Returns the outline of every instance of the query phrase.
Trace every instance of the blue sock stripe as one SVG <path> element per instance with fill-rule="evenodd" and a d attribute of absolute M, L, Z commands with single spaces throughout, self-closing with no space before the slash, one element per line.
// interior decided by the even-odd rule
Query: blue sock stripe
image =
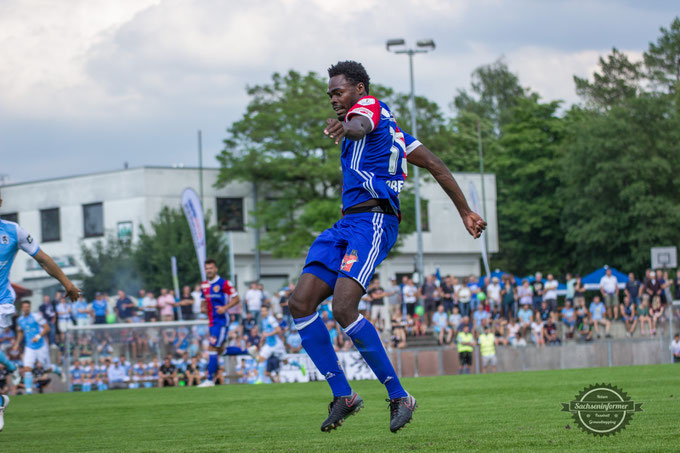
<path fill-rule="evenodd" d="M 298 331 L 302 330 L 303 329 L 311 324 L 317 319 L 319 315 L 317 311 L 316 313 L 313 314 L 305 317 L 300 318 L 296 318 L 295 317 L 294 322 Z"/>

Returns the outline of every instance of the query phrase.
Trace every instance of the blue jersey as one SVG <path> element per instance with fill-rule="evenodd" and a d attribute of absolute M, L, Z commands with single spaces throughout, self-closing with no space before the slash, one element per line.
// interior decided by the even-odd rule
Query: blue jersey
<path fill-rule="evenodd" d="M 133 377 L 139 380 L 143 378 L 145 378 L 144 377 L 146 373 L 146 366 L 143 364 L 137 363 L 139 364 L 134 365 L 132 369 L 133 373 Z"/>
<path fill-rule="evenodd" d="M 371 199 L 380 199 L 388 201 L 397 212 L 399 211 L 398 195 L 402 189 L 406 175 L 406 162 L 405 158 L 406 146 L 403 133 L 398 128 L 396 122 L 387 105 L 371 96 L 364 96 L 347 113 L 345 120 L 347 123 L 354 115 L 362 115 L 370 120 L 373 129 L 363 138 L 356 141 L 345 138 L 342 144 L 341 162 L 343 173 L 343 191 L 342 196 L 343 210 Z"/>
<path fill-rule="evenodd" d="M 36 350 L 42 348 L 45 343 L 44 337 L 41 337 L 37 342 L 33 342 L 33 338 L 41 333 L 43 326 L 46 322 L 40 312 L 34 312 L 19 317 L 17 321 L 18 326 L 24 333 L 25 344 L 27 348 Z"/>
<path fill-rule="evenodd" d="M 14 303 L 16 295 L 10 284 L 9 277 L 10 270 L 18 250 L 21 249 L 30 255 L 35 256 L 40 249 L 36 241 L 24 230 L 17 224 L 13 222 L 0 220 L 0 304 L 5 303 Z"/>
<path fill-rule="evenodd" d="M 274 332 L 279 325 L 275 317 L 271 314 L 267 317 L 262 319 L 262 333 L 267 334 Z M 279 335 L 270 335 L 265 340 L 268 346 L 275 347 L 283 344 L 279 336 Z"/>
<path fill-rule="evenodd" d="M 73 366 L 70 370 L 70 374 L 72 382 L 73 381 L 80 381 L 83 377 L 83 371 L 81 368 Z M 74 383 L 78 383 L 80 382 L 76 382 Z"/>
<path fill-rule="evenodd" d="M 232 297 L 236 297 L 238 295 L 230 281 L 218 276 L 211 281 L 204 281 L 201 286 L 203 298 L 206 300 L 206 303 L 210 327 L 217 326 L 228 326 L 228 313 L 218 313 L 217 308 L 228 304 Z"/>

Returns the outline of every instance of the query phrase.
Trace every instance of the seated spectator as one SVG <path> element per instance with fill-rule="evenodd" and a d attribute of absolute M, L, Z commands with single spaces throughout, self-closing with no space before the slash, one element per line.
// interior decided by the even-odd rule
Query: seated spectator
<path fill-rule="evenodd" d="M 158 387 L 174 386 L 178 386 L 179 380 L 178 373 L 176 367 L 172 363 L 170 355 L 167 355 L 162 365 L 160 366 L 159 370 Z"/>
<path fill-rule="evenodd" d="M 577 329 L 580 339 L 586 342 L 592 341 L 593 332 L 592 323 L 589 316 L 586 316 L 581 319 L 581 322 L 577 325 Z"/>
<path fill-rule="evenodd" d="M 636 327 L 638 322 L 638 317 L 636 313 L 635 306 L 631 302 L 630 298 L 627 294 L 624 298 L 624 302 L 621 308 L 621 316 L 624 323 L 627 331 L 626 333 L 629 337 L 633 336 Z"/>
<path fill-rule="evenodd" d="M 651 335 L 652 329 L 652 320 L 650 315 L 649 302 L 649 298 L 646 294 L 642 296 L 642 301 L 638 312 L 641 335 L 646 336 L 644 327 L 646 323 L 648 327 L 648 334 Z"/>
<path fill-rule="evenodd" d="M 663 320 L 664 308 L 661 302 L 661 296 L 654 296 L 652 300 L 652 305 L 650 309 L 650 315 L 652 322 L 652 335 L 656 335 L 657 327 L 660 320 Z"/>
<path fill-rule="evenodd" d="M 432 320 L 434 328 L 434 332 L 438 339 L 438 343 L 441 345 L 450 343 L 452 339 L 453 335 L 453 331 L 448 324 L 448 317 L 443 304 L 437 305 L 437 310 L 432 316 Z"/>
<path fill-rule="evenodd" d="M 49 373 L 42 365 L 40 361 L 36 361 L 34 367 L 32 371 L 33 375 L 33 382 L 39 393 L 44 393 L 45 389 L 50 385 L 51 379 Z"/>
<path fill-rule="evenodd" d="M 674 337 L 674 341 L 671 342 L 670 347 L 673 357 L 673 363 L 680 363 L 680 334 L 676 333 Z"/>
<path fill-rule="evenodd" d="M 544 342 L 549 345 L 557 345 L 561 344 L 561 340 L 558 335 L 557 325 L 555 319 L 556 317 L 553 311 L 553 313 L 543 325 L 543 330 Z"/>
<path fill-rule="evenodd" d="M 147 364 L 146 369 L 146 375 L 147 379 L 153 382 L 159 382 L 160 365 L 157 357 L 154 357 L 151 362 Z"/>
<path fill-rule="evenodd" d="M 450 316 L 448 321 L 449 325 L 456 335 L 459 330 L 463 319 L 459 309 L 458 305 L 454 305 Z"/>
<path fill-rule="evenodd" d="M 198 357 L 194 356 L 187 365 L 184 373 L 186 378 L 186 386 L 197 386 L 202 382 L 202 378 L 198 362 Z"/>
<path fill-rule="evenodd" d="M 399 348 L 404 348 L 406 345 L 406 324 L 403 320 L 401 316 L 395 316 L 392 320 L 392 334 L 391 338 L 393 346 Z"/>
<path fill-rule="evenodd" d="M 607 309 L 605 305 L 600 299 L 600 295 L 595 295 L 589 307 L 589 311 L 591 315 L 591 322 L 596 334 L 597 338 L 600 338 L 599 329 L 599 325 L 605 325 L 605 333 L 607 338 L 611 338 L 610 331 L 610 322 L 605 316 L 607 312 Z"/>
<path fill-rule="evenodd" d="M 537 347 L 541 347 L 545 344 L 543 332 L 544 323 L 541 314 L 541 313 L 536 312 L 534 321 L 531 324 L 531 336 L 532 340 Z"/>
<path fill-rule="evenodd" d="M 495 340 L 495 345 L 508 345 L 509 343 L 508 339 L 506 338 L 504 333 L 505 327 L 507 323 L 503 317 L 502 319 L 493 323 Z"/>
<path fill-rule="evenodd" d="M 533 320 L 533 313 L 531 309 L 529 304 L 523 303 L 518 313 L 518 317 L 521 329 L 521 334 L 524 338 L 526 336 L 526 332 L 530 329 L 531 323 Z"/>
<path fill-rule="evenodd" d="M 575 311 L 571 305 L 571 301 L 567 300 L 566 299 L 564 308 L 562 308 L 561 313 L 561 319 L 566 331 L 565 334 L 566 338 L 573 338 L 575 328 L 576 324 L 576 315 Z"/>
<path fill-rule="evenodd" d="M 110 389 L 117 389 L 128 388 L 127 384 L 129 377 L 126 371 L 125 363 L 122 363 L 118 357 L 113 357 L 113 363 L 107 368 L 107 377 Z"/>
<path fill-rule="evenodd" d="M 257 326 L 253 326 L 250 330 L 249 334 L 247 334 L 247 341 L 248 347 L 253 346 L 253 345 L 258 347 L 259 348 L 261 337 L 259 333 L 259 330 Z"/>
<path fill-rule="evenodd" d="M 489 317 L 489 313 L 485 309 L 485 305 L 480 302 L 473 314 L 473 318 L 475 330 L 479 333 L 482 332 L 483 326 L 487 324 Z"/>
<path fill-rule="evenodd" d="M 9 376 L 11 375 L 10 371 L 2 364 L 0 364 L 0 394 L 9 394 L 9 384 L 10 380 Z"/>
<path fill-rule="evenodd" d="M 302 347 L 301 338 L 297 329 L 293 329 L 285 336 L 286 342 L 286 348 L 289 353 L 299 353 L 302 351 Z"/>
<path fill-rule="evenodd" d="M 74 391 L 75 386 L 79 386 L 76 388 L 80 389 L 83 383 L 83 371 L 81 367 L 81 364 L 79 360 L 75 360 L 73 365 L 69 368 L 70 382 L 69 391 Z"/>
<path fill-rule="evenodd" d="M 342 345 L 339 339 L 339 332 L 337 328 L 335 320 L 330 320 L 326 322 L 326 326 L 328 330 L 331 339 L 331 343 L 336 351 L 342 350 Z"/>
<path fill-rule="evenodd" d="M 516 347 L 526 347 L 527 345 L 526 341 L 523 336 L 522 337 L 519 331 L 518 331 L 515 336 L 510 338 L 510 342 L 511 346 Z"/>
<path fill-rule="evenodd" d="M 521 327 L 519 323 L 517 318 L 511 317 L 508 323 L 507 328 L 507 338 L 508 342 L 512 344 L 514 342 L 517 335 L 519 332 L 521 335 Z"/>
<path fill-rule="evenodd" d="M 252 312 L 247 312 L 243 320 L 243 331 L 245 335 L 250 336 L 251 331 L 257 324 Z"/>
<path fill-rule="evenodd" d="M 145 384 L 147 380 L 146 371 L 146 366 L 141 359 L 132 367 L 132 382 L 129 388 L 139 388 Z"/>
<path fill-rule="evenodd" d="M 585 297 L 575 297 L 576 303 L 576 307 L 575 311 L 576 319 L 575 325 L 577 330 L 580 329 L 580 325 L 582 324 L 583 320 L 589 317 L 588 310 L 585 305 Z"/>

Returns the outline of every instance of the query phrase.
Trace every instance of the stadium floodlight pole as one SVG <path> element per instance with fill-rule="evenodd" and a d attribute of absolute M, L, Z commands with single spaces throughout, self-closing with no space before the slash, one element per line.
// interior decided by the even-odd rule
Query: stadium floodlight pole
<path fill-rule="evenodd" d="M 436 48 L 435 44 L 432 39 L 416 41 L 417 48 L 401 48 L 406 47 L 406 43 L 404 39 L 391 39 L 386 42 L 386 47 L 388 51 L 398 54 L 407 54 L 409 57 L 410 83 L 411 135 L 417 139 L 416 110 L 414 83 L 413 56 L 417 53 L 426 53 Z M 417 247 L 416 264 L 416 270 L 420 284 L 424 281 L 424 268 L 422 230 L 421 207 L 419 172 L 419 167 L 414 165 L 415 218 L 416 222 Z M 392 49 L 397 46 L 397 49 Z"/>

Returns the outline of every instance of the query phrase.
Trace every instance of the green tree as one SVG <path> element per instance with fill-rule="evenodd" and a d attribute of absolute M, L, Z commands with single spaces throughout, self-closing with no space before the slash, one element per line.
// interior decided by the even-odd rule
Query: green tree
<path fill-rule="evenodd" d="M 180 286 L 185 284 L 192 285 L 201 281 L 200 270 L 188 222 L 180 209 L 173 209 L 166 206 L 160 212 L 156 220 L 152 221 L 149 230 L 140 226 L 140 236 L 133 255 L 135 265 L 145 289 L 157 291 L 161 288 L 172 289 L 171 257 L 175 256 L 177 260 L 178 275 Z M 221 272 L 224 276 L 228 272 L 227 257 L 227 250 L 222 240 L 222 235 L 215 226 L 207 226 L 206 231 L 206 240 L 207 256 L 215 259 Z M 206 223 L 210 214 L 206 214 Z"/>
<path fill-rule="evenodd" d="M 89 272 L 85 274 L 82 280 L 82 289 L 86 298 L 91 301 L 97 292 L 106 292 L 112 294 L 121 289 L 128 293 L 134 293 L 139 290 L 141 283 L 138 276 L 133 256 L 133 248 L 128 241 L 122 241 L 112 235 L 103 240 L 99 240 L 90 246 L 81 245 L 81 252 L 83 261 Z"/>
<path fill-rule="evenodd" d="M 641 62 L 631 62 L 627 55 L 614 48 L 606 60 L 600 56 L 599 63 L 600 71 L 594 73 L 592 83 L 586 78 L 574 77 L 577 94 L 583 98 L 590 106 L 597 108 L 608 108 L 637 95 L 640 89 L 640 82 L 643 74 Z"/>
<path fill-rule="evenodd" d="M 223 186 L 234 180 L 257 184 L 258 194 L 263 194 L 254 212 L 256 219 L 251 226 L 264 229 L 259 248 L 270 252 L 276 257 L 300 257 L 319 233 L 332 225 L 340 216 L 342 176 L 340 162 L 340 146 L 336 145 L 322 133 L 326 119 L 336 117 L 327 98 L 327 80 L 312 72 L 304 75 L 291 70 L 286 74 L 274 74 L 271 83 L 249 87 L 247 92 L 251 99 L 242 118 L 231 125 L 224 150 L 217 156 L 222 168 L 216 185 Z M 375 85 L 370 92 L 376 96 L 403 102 L 404 97 L 387 88 Z M 422 109 L 430 109 L 434 117 L 441 114 L 427 101 Z M 408 235 L 411 222 L 407 218 L 400 229 Z M 430 133 L 428 129 L 424 129 L 425 135 Z"/>
<path fill-rule="evenodd" d="M 519 98 L 515 106 L 508 110 L 508 121 L 503 125 L 501 137 L 488 166 L 496 174 L 497 186 L 497 210 L 499 230 L 500 253 L 494 258 L 495 266 L 506 268 L 520 274 L 538 271 L 558 273 L 564 267 L 567 254 L 564 247 L 564 236 L 560 226 L 562 203 L 556 195 L 559 185 L 561 145 L 565 135 L 564 121 L 556 115 L 560 101 L 541 103 L 535 94 L 529 98 Z"/>
<path fill-rule="evenodd" d="M 680 18 L 676 17 L 671 24 L 669 29 L 661 27 L 661 34 L 656 43 L 650 43 L 648 51 L 644 53 L 644 62 L 647 69 L 647 78 L 657 87 L 664 89 L 668 92 L 672 92 L 677 91 L 677 86 L 680 81 Z"/>
<path fill-rule="evenodd" d="M 565 200 L 562 222 L 567 233 L 566 238 L 575 268 L 583 272 L 608 264 L 624 270 L 642 271 L 649 264 L 649 249 L 653 246 L 678 244 L 677 225 L 680 220 L 680 184 L 676 176 L 680 170 L 680 162 L 677 157 L 680 153 L 680 121 L 676 106 L 677 100 L 670 96 L 653 93 L 644 93 L 604 112 L 576 109 L 570 112 L 569 138 L 564 155 L 560 198 Z"/>

